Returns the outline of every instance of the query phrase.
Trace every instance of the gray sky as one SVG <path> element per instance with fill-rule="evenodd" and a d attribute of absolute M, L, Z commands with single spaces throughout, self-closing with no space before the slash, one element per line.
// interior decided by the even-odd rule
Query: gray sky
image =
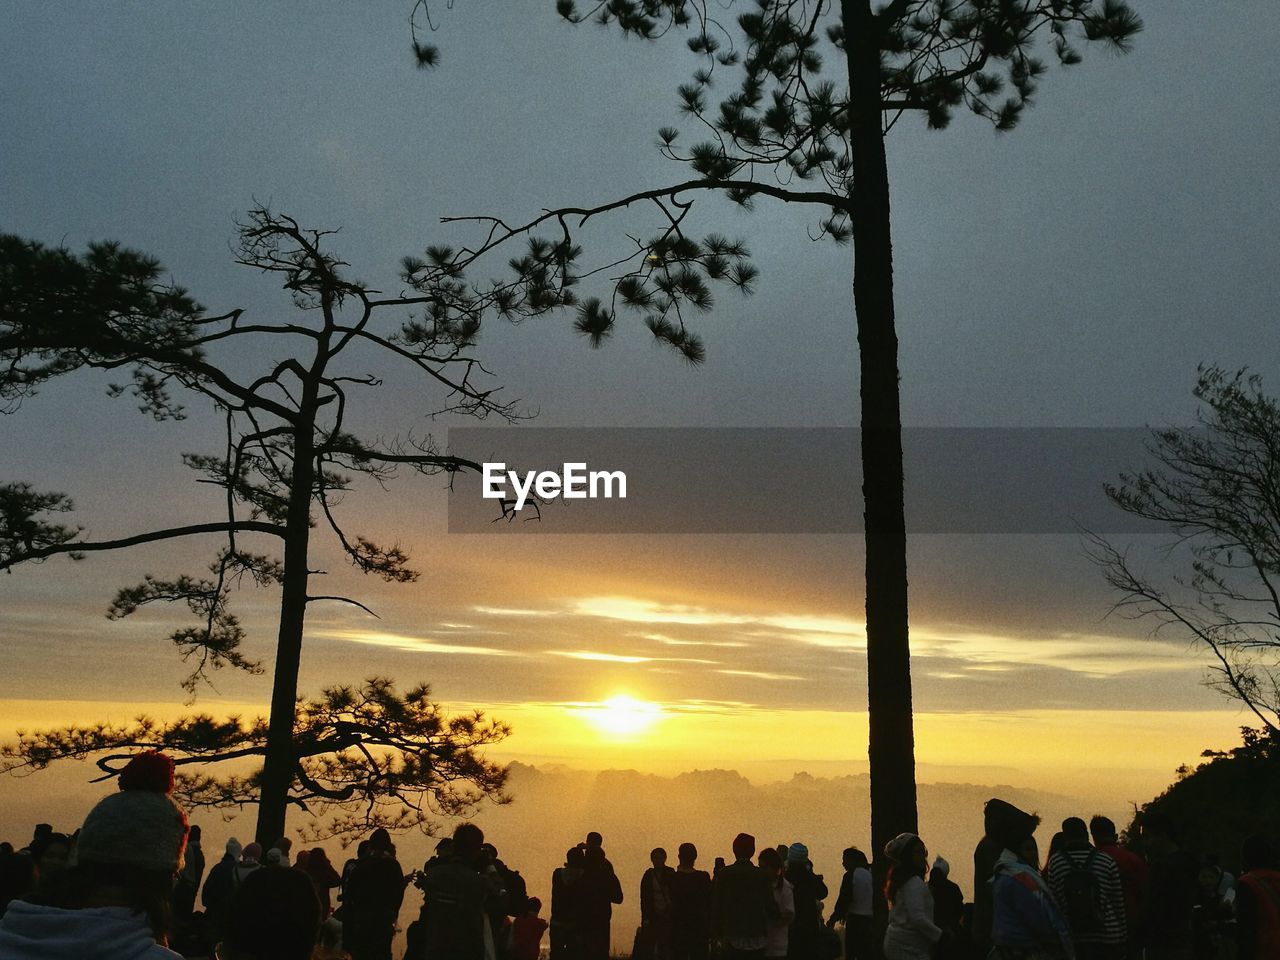
<path fill-rule="evenodd" d="M 437 223 L 442 215 L 494 213 L 519 221 L 546 206 L 597 201 L 684 176 L 654 149 L 655 129 L 676 119 L 674 88 L 694 66 L 680 40 L 645 45 L 559 21 L 549 4 L 465 3 L 435 12 L 444 62 L 430 74 L 412 67 L 404 4 L 8 4 L 0 46 L 0 229 L 73 248 L 109 237 L 153 254 L 209 308 L 278 317 L 289 305 L 269 281 L 231 262 L 232 221 L 258 198 L 312 226 L 342 228 L 333 245 L 358 276 L 393 292 L 397 259 L 433 243 L 463 244 L 475 234 Z M 1280 391 L 1273 311 L 1280 289 L 1275 228 L 1280 130 L 1269 110 L 1280 92 L 1268 4 L 1137 3 L 1147 25 L 1128 57 L 1091 49 L 1074 69 L 1051 68 L 1019 129 L 1005 135 L 964 114 L 940 134 L 907 117 L 892 133 L 890 150 L 904 421 L 915 426 L 1127 426 L 1189 422 L 1196 364 L 1249 365 Z M 775 707 L 856 708 L 862 703 L 860 545 L 851 537 L 556 538 L 444 538 L 442 492 L 411 480 L 395 493 L 352 504 L 353 518 L 416 549 L 428 574 L 416 587 L 356 586 L 383 611 L 377 648 L 342 634 L 371 628 L 337 612 L 315 617 L 303 682 L 315 686 L 358 664 L 403 676 L 425 671 L 445 698 L 482 701 L 582 700 L 628 684 L 661 701 L 734 700 Z M 657 347 L 637 322 L 620 329 L 604 350 L 591 351 L 562 318 L 485 329 L 480 353 L 512 394 L 539 412 L 538 425 L 796 426 L 856 424 L 857 369 L 847 249 L 808 241 L 805 214 L 762 202 L 754 215 L 700 201 L 703 227 L 745 237 L 762 272 L 753 298 L 720 292 L 715 310 L 698 322 L 710 359 L 696 371 Z M 1142 630 L 1104 618 L 1108 597 L 1073 537 L 916 537 L 911 543 L 918 700 L 935 711 L 1050 708 L 1214 709 L 1222 704 L 1195 684 L 1198 666 L 1179 646 L 1138 643 Z M 155 424 L 104 398 L 100 379 L 53 384 L 0 425 L 0 475 L 71 492 L 96 536 L 201 514 L 176 453 L 214 441 L 216 423 Z M 150 569 L 190 569 L 206 551 L 178 549 L 18 572 L 0 585 L 0 626 L 20 667 L 0 676 L 3 694 L 44 699 L 178 699 L 179 666 L 155 660 L 163 615 L 142 624 L 106 624 L 99 615 L 112 591 Z M 361 422 L 371 430 L 398 429 L 430 404 L 397 377 Z M 499 655 L 423 656 L 423 640 L 446 643 L 451 633 L 529 661 L 493 680 Z M 244 598 L 257 652 L 268 653 L 270 598 Z M 588 235 L 608 247 L 644 226 L 622 217 Z M 234 699 L 265 699 L 263 680 L 227 681 Z M 585 650 L 650 660 L 604 664 L 562 656 Z M 78 651 L 77 669 L 68 671 L 48 650 Z M 604 596 L 651 606 L 592 608 Z M 817 632 L 793 621 L 806 616 L 832 619 Z M 695 621 L 669 626 L 672 607 Z"/>

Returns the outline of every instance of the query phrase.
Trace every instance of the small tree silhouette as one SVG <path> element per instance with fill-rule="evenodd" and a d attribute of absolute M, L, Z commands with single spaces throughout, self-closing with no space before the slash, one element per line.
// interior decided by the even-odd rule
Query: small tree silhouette
<path fill-rule="evenodd" d="M 295 712 L 291 757 L 294 779 L 287 802 L 314 817 L 301 833 L 310 840 L 352 836 L 375 828 L 432 830 L 438 817 L 464 816 L 485 798 L 503 803 L 506 768 L 484 758 L 482 749 L 505 738 L 510 728 L 479 713 L 447 717 L 424 685 L 400 694 L 390 680 L 375 677 L 358 686 L 327 687 L 317 699 L 299 699 Z M 18 775 L 42 770 L 57 760 L 95 758 L 104 780 L 117 776 L 133 752 L 162 749 L 175 760 L 177 771 L 174 793 L 188 809 L 232 810 L 259 803 L 262 791 L 261 771 L 221 772 L 267 756 L 270 724 L 262 717 L 246 722 L 235 716 L 223 719 L 197 713 L 163 725 L 143 715 L 128 725 L 90 724 L 19 734 L 16 741 L 0 747 L 0 771 Z"/>
<path fill-rule="evenodd" d="M 297 686 L 306 611 L 315 602 L 342 602 L 370 611 L 355 599 L 311 592 L 313 527 L 327 528 L 356 569 L 394 583 L 418 578 L 403 550 L 349 532 L 339 520 L 338 503 L 357 475 L 386 483 L 401 466 L 425 475 L 451 474 L 480 464 L 446 454 L 430 437 L 361 438 L 347 430 L 348 405 L 383 383 L 364 364 L 400 363 L 443 390 L 446 398 L 438 411 L 514 419 L 519 413 L 482 383 L 488 375 L 471 351 L 486 315 L 520 319 L 573 303 L 570 250 L 563 246 L 534 242 L 512 278 L 479 286 L 465 284 L 448 248 L 429 248 L 425 259 L 405 258 L 400 276 L 413 292 L 389 298 L 343 275 L 346 264 L 324 249 L 330 231 L 312 230 L 260 206 L 239 227 L 238 262 L 278 278 L 302 314 L 292 322 L 249 323 L 239 309 L 212 317 L 181 288 L 162 282 L 158 261 L 110 243 L 94 244 L 82 257 L 13 236 L 0 237 L 0 395 L 9 411 L 49 379 L 84 368 L 132 370 L 130 383 L 111 390 L 134 395 L 142 410 L 162 420 L 184 417 L 176 389 L 209 400 L 225 423 L 225 447 L 216 454 L 185 454 L 184 463 L 224 494 L 225 514 L 209 522 L 152 530 L 113 540 L 91 540 L 58 518 L 73 508 L 69 498 L 21 483 L 0 484 L 0 570 L 62 554 L 73 556 L 213 533 L 223 539 L 207 575 L 147 579 L 117 594 L 108 615 L 119 619 L 153 603 L 185 602 L 197 620 L 168 637 L 194 666 L 184 685 L 191 694 L 209 671 L 226 667 L 258 673 L 260 664 L 240 650 L 245 631 L 229 606 L 232 588 L 245 581 L 282 590 L 270 714 L 267 724 L 226 730 L 205 744 L 188 736 L 195 728 L 212 735 L 206 723 L 155 727 L 73 729 L 21 741 L 8 755 L 13 768 L 38 768 L 51 759 L 160 741 L 192 759 L 262 756 L 262 772 L 248 779 L 194 782 L 192 796 L 238 803 L 259 792 L 257 838 L 268 843 L 282 835 L 290 802 L 367 803 L 367 823 L 385 818 L 374 798 L 436 787 L 458 775 L 489 796 L 501 786 L 500 773 L 467 753 L 504 735 L 502 725 L 455 721 L 447 734 L 419 732 L 441 722 L 420 688 L 400 699 L 381 681 L 353 694 L 340 688 L 297 708 Z M 368 731 L 357 737 L 338 709 L 353 696 L 370 711 Z M 279 357 L 249 380 L 234 374 L 246 358 Z M 265 536 L 281 544 L 281 558 L 253 551 L 248 544 Z M 220 362 L 213 353 L 236 344 L 236 361 Z M 400 752 L 395 760 L 367 751 L 368 746 Z M 306 741 L 334 748 L 311 753 Z M 390 731 L 408 723 L 408 739 Z M 421 806 L 408 802 L 408 823 Z"/>
<path fill-rule="evenodd" d="M 1204 406 L 1197 415 L 1203 430 L 1153 429 L 1148 449 L 1159 465 L 1105 486 L 1109 499 L 1127 513 L 1162 523 L 1175 535 L 1167 553 L 1185 556 L 1188 572 L 1170 578 L 1169 586 L 1161 587 L 1135 569 L 1127 551 L 1100 537 L 1090 537 L 1089 553 L 1120 597 L 1116 609 L 1125 615 L 1153 620 L 1156 634 L 1187 638 L 1213 654 L 1207 684 L 1250 710 L 1261 724 L 1261 738 L 1280 739 L 1280 403 L 1263 392 L 1261 379 L 1244 371 L 1229 374 L 1214 366 L 1200 369 L 1193 393 Z"/>

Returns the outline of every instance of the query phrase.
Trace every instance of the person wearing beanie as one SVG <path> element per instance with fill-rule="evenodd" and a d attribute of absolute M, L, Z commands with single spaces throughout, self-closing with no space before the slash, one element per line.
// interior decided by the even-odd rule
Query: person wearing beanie
<path fill-rule="evenodd" d="M 233 891 L 243 885 L 249 876 L 262 867 L 263 848 L 258 842 L 252 842 L 243 847 L 239 861 L 232 872 Z"/>
<path fill-rule="evenodd" d="M 943 936 L 943 931 L 934 922 L 933 898 L 924 880 L 928 862 L 928 850 L 920 837 L 911 833 L 901 833 L 887 844 L 883 853 L 892 861 L 884 894 L 890 905 L 888 923 L 883 944 L 885 960 L 930 960 L 935 946 Z"/>
<path fill-rule="evenodd" d="M 821 876 L 814 873 L 807 848 L 803 843 L 797 842 L 789 845 L 785 868 L 785 878 L 792 888 L 795 915 L 791 927 L 788 943 L 788 957 L 809 958 L 818 955 L 820 942 L 823 935 L 821 916 L 822 911 L 821 902 L 828 896 L 828 890 Z"/>
<path fill-rule="evenodd" d="M 9 960 L 172 960 L 181 956 L 166 948 L 174 877 L 182 865 L 187 833 L 186 815 L 172 799 L 173 763 L 166 755 L 151 750 L 133 757 L 119 775 L 119 792 L 102 799 L 90 812 L 78 836 L 75 864 L 67 868 L 56 890 L 49 892 L 42 903 L 12 902 L 0 923 L 0 957 Z"/>
<path fill-rule="evenodd" d="M 933 921 L 947 936 L 939 945 L 935 954 L 935 960 L 949 960 L 967 955 L 962 944 L 963 930 L 962 926 L 964 899 L 960 887 L 950 879 L 950 864 L 939 855 L 930 871 L 927 884 L 934 901 Z"/>

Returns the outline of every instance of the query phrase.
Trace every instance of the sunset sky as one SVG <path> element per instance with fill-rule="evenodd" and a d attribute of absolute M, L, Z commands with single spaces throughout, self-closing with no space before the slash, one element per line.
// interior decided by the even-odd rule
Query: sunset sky
<path fill-rule="evenodd" d="M 675 88 L 694 67 L 681 41 L 645 45 L 559 21 L 550 4 L 432 4 L 443 63 L 429 74 L 413 68 L 403 5 L 191 6 L 9 4 L 0 38 L 0 229 L 73 249 L 108 238 L 151 253 L 211 311 L 284 318 L 291 305 L 270 279 L 232 263 L 233 220 L 259 199 L 311 226 L 341 228 L 332 243 L 355 275 L 394 293 L 399 257 L 476 236 L 440 216 L 493 212 L 520 221 L 551 205 L 596 202 L 683 176 L 653 148 L 656 128 L 677 121 Z M 1280 182 L 1273 10 L 1263 4 L 1212 5 L 1166 0 L 1136 3 L 1147 24 L 1128 57 L 1090 49 L 1082 66 L 1051 70 L 1017 131 L 1003 135 L 965 114 L 939 134 L 906 117 L 889 138 L 904 420 L 909 427 L 1124 427 L 1191 423 L 1196 364 L 1247 365 L 1280 392 L 1276 202 Z M 328 547 L 317 554 L 332 583 L 379 612 L 316 606 L 309 621 L 301 689 L 380 675 L 427 682 L 450 707 L 485 706 L 515 726 L 502 757 L 589 767 L 626 766 L 666 773 L 716 765 L 762 779 L 866 770 L 862 545 L 854 535 L 449 535 L 443 484 L 407 475 L 388 490 L 362 489 L 342 507 L 351 529 L 404 545 L 423 574 L 410 586 L 359 580 Z M 908 546 L 920 778 L 1100 791 L 1113 801 L 1148 799 L 1204 747 L 1229 747 L 1245 716 L 1200 683 L 1206 660 L 1174 636 L 1152 641 L 1147 626 L 1107 615 L 1112 599 L 1076 535 L 915 535 Z M 857 375 L 848 250 L 807 239 L 808 214 L 762 203 L 752 215 L 702 202 L 700 229 L 744 237 L 762 274 L 752 298 L 725 291 L 698 325 L 710 356 L 695 370 L 659 348 L 637 322 L 594 352 L 563 317 L 485 329 L 477 352 L 537 426 L 795 427 L 856 425 Z M 151 573 L 199 572 L 214 548 L 209 542 L 50 562 L 0 577 L 0 728 L 183 710 L 182 666 L 161 639 L 182 612 L 151 610 L 117 623 L 102 616 L 114 590 Z M 209 517 L 219 503 L 180 466 L 182 451 L 217 449 L 219 421 L 196 403 L 185 423 L 156 423 L 104 395 L 107 379 L 89 375 L 52 383 L 0 424 L 0 478 L 68 492 L 95 539 Z M 355 421 L 370 434 L 463 425 L 420 418 L 440 404 L 404 371 L 389 370 Z M 266 710 L 269 679 L 222 672 L 196 709 Z M 273 594 L 246 590 L 237 599 L 253 655 L 270 659 Z M 605 249 L 653 226 L 646 214 L 604 222 L 588 237 Z"/>

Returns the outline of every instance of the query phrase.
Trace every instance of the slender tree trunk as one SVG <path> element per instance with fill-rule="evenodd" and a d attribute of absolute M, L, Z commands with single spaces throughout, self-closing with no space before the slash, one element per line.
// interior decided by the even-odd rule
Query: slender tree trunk
<path fill-rule="evenodd" d="M 286 526 L 281 607 L 266 751 L 263 768 L 256 840 L 266 847 L 284 836 L 289 792 L 295 777 L 294 727 L 299 669 L 306 609 L 309 572 L 308 562 L 313 472 L 313 426 L 310 418 L 304 417 L 294 434 L 294 459 Z M 312 410 L 315 390 L 309 385 L 304 388 L 303 411 Z"/>
<path fill-rule="evenodd" d="M 879 39 L 869 0 L 842 0 L 851 100 L 851 137 L 854 180 L 851 197 L 854 250 L 854 295 L 859 347 L 865 546 L 871 832 L 876 879 L 881 880 L 886 869 L 883 846 L 900 832 L 918 830 L 908 627 L 907 584 L 899 380 L 893 292 L 889 188 L 881 109 Z"/>

